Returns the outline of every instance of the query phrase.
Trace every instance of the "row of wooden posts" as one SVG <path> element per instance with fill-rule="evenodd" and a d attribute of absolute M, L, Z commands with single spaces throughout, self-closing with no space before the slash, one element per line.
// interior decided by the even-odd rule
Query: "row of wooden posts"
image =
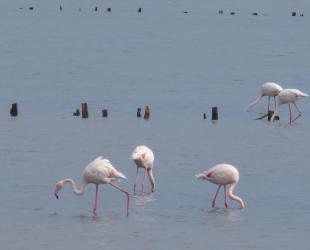
<path fill-rule="evenodd" d="M 82 116 L 82 118 L 88 118 L 89 116 L 88 105 L 87 103 L 83 103 L 81 104 L 82 110 L 82 112 L 80 112 L 80 109 L 76 109 L 76 110 L 73 114 L 73 116 Z M 18 105 L 17 103 L 13 103 L 10 110 L 10 115 L 14 117 L 18 116 Z M 148 105 L 144 107 L 144 112 L 143 116 L 146 120 L 150 118 L 150 108 Z M 212 120 L 218 120 L 218 107 L 212 107 Z M 106 109 L 102 109 L 101 111 L 102 117 L 108 117 L 108 110 Z M 142 108 L 140 107 L 138 108 L 137 109 L 137 116 L 138 118 L 142 117 Z M 204 120 L 205 119 L 207 119 L 207 115 L 205 112 L 203 115 Z"/>
<path fill-rule="evenodd" d="M 81 104 L 82 108 L 82 118 L 89 118 L 88 105 L 87 103 L 83 103 Z M 10 114 L 13 118 L 14 117 L 18 116 L 18 105 L 17 103 L 13 103 L 10 110 Z M 212 107 L 212 113 L 211 120 L 217 120 L 219 119 L 218 112 L 218 107 L 214 106 L 216 107 Z M 146 120 L 150 118 L 150 109 L 148 105 L 144 107 L 144 112 L 143 116 Z M 258 120 L 263 119 L 267 116 L 268 121 L 270 121 L 272 116 L 274 113 L 274 111 L 268 111 L 268 113 L 256 119 Z M 101 111 L 102 117 L 108 117 L 108 110 L 106 109 L 102 109 Z M 140 107 L 138 108 L 137 109 L 137 116 L 138 118 L 142 117 L 142 108 Z M 80 116 L 80 111 L 81 110 L 77 109 L 76 110 L 73 114 L 73 116 Z M 207 119 L 207 115 L 205 112 L 203 115 L 203 119 Z M 278 120 L 280 119 L 279 116 L 276 116 L 275 119 Z"/>

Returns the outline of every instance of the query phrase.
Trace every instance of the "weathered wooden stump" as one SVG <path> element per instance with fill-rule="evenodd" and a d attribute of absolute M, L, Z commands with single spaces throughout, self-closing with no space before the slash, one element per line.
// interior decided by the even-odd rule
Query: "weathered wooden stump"
<path fill-rule="evenodd" d="M 15 117 L 16 116 L 18 115 L 18 104 L 17 103 L 13 103 L 10 110 L 10 115 Z"/>
<path fill-rule="evenodd" d="M 80 116 L 80 110 L 78 109 L 75 110 L 77 111 L 73 113 L 73 116 Z"/>
<path fill-rule="evenodd" d="M 102 109 L 102 117 L 108 117 L 108 110 L 106 109 Z"/>
<path fill-rule="evenodd" d="M 218 107 L 212 107 L 212 120 L 218 120 Z"/>
<path fill-rule="evenodd" d="M 149 119 L 150 115 L 150 110 L 149 106 L 145 106 L 144 117 L 144 119 Z"/>
<path fill-rule="evenodd" d="M 143 109 L 139 108 L 137 110 L 137 117 L 140 118 L 141 116 L 141 110 Z"/>
<path fill-rule="evenodd" d="M 206 113 L 203 114 L 203 119 L 206 119 L 207 117 Z"/>
<path fill-rule="evenodd" d="M 296 12 L 292 12 L 292 16 L 296 16 Z"/>
<path fill-rule="evenodd" d="M 142 8 L 139 8 L 138 11 L 138 13 L 141 13 L 142 12 Z"/>
<path fill-rule="evenodd" d="M 88 107 L 87 103 L 82 103 L 82 118 L 88 118 L 89 114 L 88 111 Z"/>
<path fill-rule="evenodd" d="M 270 121 L 274 113 L 274 111 L 268 111 L 268 121 Z M 279 116 L 275 116 L 274 120 L 280 120 Z"/>
<path fill-rule="evenodd" d="M 106 11 L 111 12 L 111 8 L 110 7 L 106 9 L 108 10 Z"/>
<path fill-rule="evenodd" d="M 96 6 L 94 9 L 95 13 L 96 12 L 98 11 L 98 7 Z"/>

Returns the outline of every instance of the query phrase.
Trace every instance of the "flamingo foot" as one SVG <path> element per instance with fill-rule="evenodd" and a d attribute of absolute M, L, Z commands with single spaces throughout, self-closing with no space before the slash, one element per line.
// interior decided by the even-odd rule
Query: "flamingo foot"
<path fill-rule="evenodd" d="M 93 215 L 96 216 L 97 216 L 96 208 L 94 206 L 93 211 Z"/>
<path fill-rule="evenodd" d="M 226 201 L 224 204 L 225 208 L 228 208 L 228 205 Z"/>
<path fill-rule="evenodd" d="M 212 208 L 215 208 L 215 201 L 213 201 L 212 204 Z"/>

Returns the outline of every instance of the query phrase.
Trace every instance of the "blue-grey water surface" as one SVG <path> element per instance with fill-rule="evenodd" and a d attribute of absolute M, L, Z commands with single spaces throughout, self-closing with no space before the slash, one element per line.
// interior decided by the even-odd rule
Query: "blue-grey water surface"
<path fill-rule="evenodd" d="M 0 235 L 1 249 L 15 250 L 42 249 L 144 249 L 309 249 L 310 221 L 309 179 L 310 175 L 309 144 L 310 103 L 306 97 L 297 103 L 305 114 L 292 125 L 288 125 L 288 108 L 284 106 L 281 111 L 281 121 L 271 124 L 264 120 L 254 120 L 265 111 L 267 101 L 266 97 L 250 112 L 244 112 L 245 106 L 256 97 L 263 82 L 274 81 L 285 87 L 298 88 L 310 94 L 310 66 L 310 5 L 309 1 L 246 1 L 176 0 L 162 1 L 94 1 L 70 0 L 62 1 L 63 10 L 59 11 L 59 1 L 25 1 L 17 0 L 0 2 L 0 87 L 0 164 L 0 198 Z M 125 215 L 125 196 L 110 186 L 101 186 L 98 216 L 92 217 L 94 186 L 90 185 L 86 195 L 78 198 L 65 186 L 59 201 L 52 196 L 56 180 L 71 177 L 81 184 L 81 174 L 85 166 L 99 155 L 103 155 L 129 178 L 118 184 L 132 191 L 136 165 L 130 160 L 130 154 L 136 145 L 149 145 L 155 152 L 154 173 L 158 190 L 153 194 L 139 194 L 132 199 L 130 217 Z M 235 202 L 229 201 L 230 209 L 223 209 L 223 194 L 218 198 L 216 210 L 211 208 L 211 201 L 217 186 L 194 178 L 196 173 L 223 161 L 232 164 L 239 168 L 240 178 L 236 191 L 246 202 L 246 209 L 240 210 Z M 89 103 L 90 119 L 74 118 L 72 114 L 84 100 Z M 151 105 L 151 118 L 147 121 L 135 118 L 137 106 Z M 219 122 L 210 122 L 211 106 L 219 106 Z M 10 104 L 16 101 L 19 105 L 19 117 L 9 117 Z M 106 120 L 99 116 L 102 108 L 109 109 L 109 116 Z M 220 9 L 225 10 L 223 15 L 217 14 Z M 298 12 L 296 17 L 291 16 L 292 11 Z M 204 111 L 209 116 L 203 121 Z M 136 11 L 142 6 L 142 14 Z"/>

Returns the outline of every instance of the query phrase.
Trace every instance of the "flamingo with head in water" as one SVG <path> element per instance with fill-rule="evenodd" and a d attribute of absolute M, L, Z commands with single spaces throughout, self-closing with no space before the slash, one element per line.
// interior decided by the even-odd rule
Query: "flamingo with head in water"
<path fill-rule="evenodd" d="M 151 192 L 155 192 L 155 180 L 153 175 L 154 155 L 152 150 L 146 146 L 139 146 L 134 149 L 134 150 L 131 156 L 132 160 L 134 160 L 135 163 L 137 168 L 136 175 L 134 183 L 134 194 L 136 191 L 137 182 L 138 176 L 138 172 L 140 168 L 145 169 L 144 175 L 142 181 L 141 188 L 142 186 L 142 192 L 144 192 L 144 187 L 146 178 L 146 174 L 148 175 L 151 185 Z"/>
<path fill-rule="evenodd" d="M 293 122 L 302 115 L 302 113 L 298 107 L 297 108 L 296 101 L 297 101 L 303 97 L 307 97 L 308 95 L 304 93 L 297 89 L 285 89 L 281 91 L 278 96 L 277 103 L 278 103 L 275 111 L 272 117 L 271 116 L 271 120 L 272 122 L 275 118 L 275 117 L 279 115 L 280 110 L 280 106 L 284 104 L 288 104 L 290 117 L 290 124 Z M 291 103 L 293 104 L 298 113 L 298 114 L 293 120 L 292 118 Z"/>
<path fill-rule="evenodd" d="M 278 84 L 273 82 L 265 82 L 261 87 L 261 92 L 255 100 L 246 107 L 246 111 L 249 111 L 252 107 L 256 105 L 263 96 L 268 96 L 268 105 L 267 112 L 271 111 L 270 110 L 270 97 L 274 97 L 275 104 L 276 106 L 276 102 L 275 98 L 280 92 L 283 88 Z"/>
<path fill-rule="evenodd" d="M 83 181 L 81 189 L 78 189 L 74 180 L 72 179 L 64 179 L 57 182 L 55 189 L 54 194 L 57 199 L 59 198 L 59 193 L 65 184 L 70 184 L 73 189 L 73 193 L 77 195 L 82 195 L 86 192 L 88 183 L 92 183 L 96 185 L 95 202 L 93 208 L 93 213 L 95 217 L 96 215 L 98 200 L 99 184 L 108 184 L 124 193 L 127 198 L 127 217 L 129 214 L 129 208 L 130 196 L 129 192 L 112 183 L 113 179 L 127 179 L 125 175 L 115 169 L 109 160 L 105 159 L 101 156 L 92 161 L 89 165 L 87 165 L 83 173 L 82 178 L 83 176 Z"/>
<path fill-rule="evenodd" d="M 239 173 L 237 169 L 233 166 L 228 164 L 219 164 L 203 172 L 196 175 L 195 177 L 199 179 L 202 179 L 207 180 L 213 183 L 218 185 L 218 187 L 212 202 L 212 206 L 214 209 L 215 205 L 216 199 L 218 195 L 219 191 L 222 186 L 224 187 L 224 204 L 226 208 L 228 208 L 227 199 L 227 195 L 226 186 L 228 186 L 228 197 L 233 200 L 237 201 L 240 205 L 241 210 L 242 209 L 246 207 L 245 206 L 243 200 L 239 197 L 233 194 L 233 192 L 239 180 Z"/>

